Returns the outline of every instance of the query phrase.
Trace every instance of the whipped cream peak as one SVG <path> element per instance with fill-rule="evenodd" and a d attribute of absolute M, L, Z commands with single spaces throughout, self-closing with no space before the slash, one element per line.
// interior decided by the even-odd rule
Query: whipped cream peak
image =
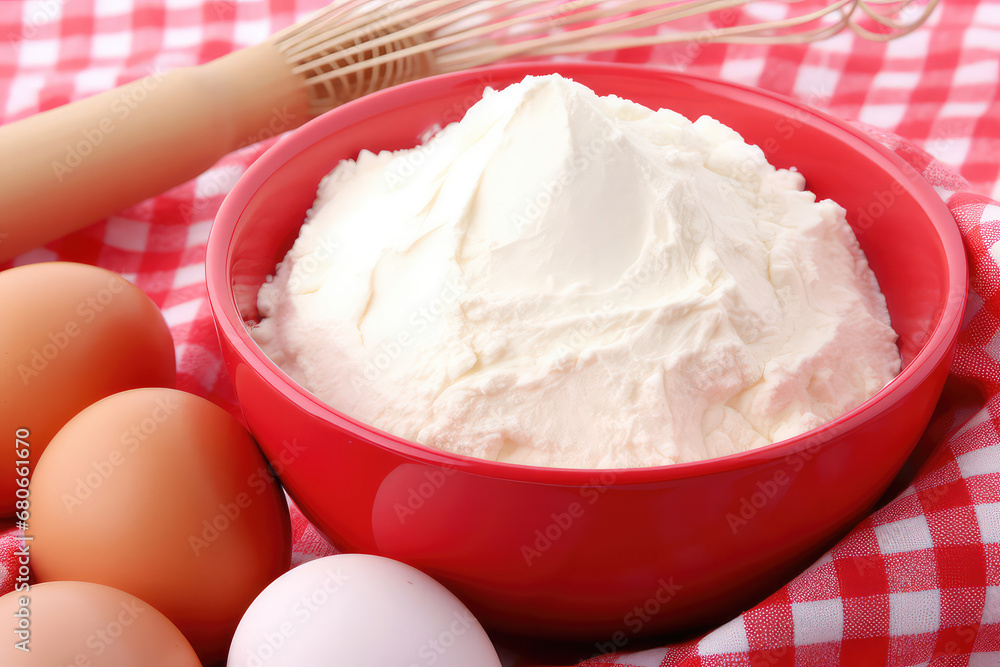
<path fill-rule="evenodd" d="M 334 408 L 404 438 L 461 454 L 532 465 L 587 468 L 637 467 L 699 460 L 749 449 L 802 433 L 860 405 L 899 372 L 900 360 L 886 305 L 841 207 L 805 191 L 802 174 L 772 167 L 761 150 L 718 121 L 704 116 L 693 122 L 669 109 L 656 111 L 614 96 L 600 97 L 579 83 L 555 75 L 530 78 L 499 91 L 488 90 L 462 121 L 443 128 L 421 147 L 346 159 L 324 179 L 298 239 L 258 297 L 262 322 L 252 333 L 265 352 L 294 379 Z"/>

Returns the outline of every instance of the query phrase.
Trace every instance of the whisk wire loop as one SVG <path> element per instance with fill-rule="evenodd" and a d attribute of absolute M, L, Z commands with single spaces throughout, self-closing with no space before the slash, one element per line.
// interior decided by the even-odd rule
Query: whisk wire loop
<path fill-rule="evenodd" d="M 300 23 L 274 35 L 271 40 L 296 74 L 304 76 L 310 94 L 310 112 L 316 114 L 372 91 L 425 76 L 477 66 L 515 57 L 532 57 L 615 50 L 688 41 L 779 44 L 800 43 L 824 39 L 848 28 L 863 39 L 883 41 L 912 32 L 927 19 L 939 0 L 603 0 L 339 0 Z M 705 17 L 700 27 L 692 23 L 700 16 Z"/>

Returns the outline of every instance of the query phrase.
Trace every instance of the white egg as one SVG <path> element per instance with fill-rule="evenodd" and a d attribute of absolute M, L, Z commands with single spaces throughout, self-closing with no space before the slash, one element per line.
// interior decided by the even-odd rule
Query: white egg
<path fill-rule="evenodd" d="M 453 594 L 435 580 L 412 567 L 390 559 L 370 555 L 344 554 L 314 560 L 285 573 L 263 590 L 247 610 L 238 627 L 229 652 L 228 667 L 490 667 L 500 667 L 500 661 L 488 636 L 468 609 Z"/>

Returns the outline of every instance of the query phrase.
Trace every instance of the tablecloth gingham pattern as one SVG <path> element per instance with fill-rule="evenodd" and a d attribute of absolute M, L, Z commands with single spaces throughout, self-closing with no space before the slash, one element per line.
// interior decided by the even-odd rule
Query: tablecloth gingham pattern
<path fill-rule="evenodd" d="M 584 664 L 644 667 L 654 665 L 1000 665 L 1000 398 L 1000 245 L 1000 207 L 986 197 L 1000 198 L 1000 70 L 1000 3 L 945 0 L 925 27 L 904 39 L 884 44 L 865 42 L 847 33 L 818 44 L 774 47 L 700 44 L 654 47 L 593 57 L 653 63 L 753 85 L 796 97 L 836 115 L 899 134 L 877 133 L 880 139 L 919 168 L 946 198 L 962 230 L 972 260 L 973 292 L 952 375 L 976 384 L 990 400 L 969 419 L 968 406 L 940 412 L 930 430 L 942 442 L 911 488 L 865 521 L 814 566 L 763 603 L 701 639 L 666 648 L 592 659 Z M 170 0 L 161 3 L 120 0 L 39 0 L 0 3 L 0 122 L 9 122 L 157 71 L 197 64 L 253 43 L 323 4 L 322 0 Z M 180 387 L 235 410 L 205 296 L 203 258 L 210 223 L 227 190 L 266 146 L 260 144 L 229 155 L 197 179 L 16 260 L 13 264 L 59 259 L 92 263 L 117 271 L 143 288 L 163 310 L 176 341 Z M 331 552 L 330 547 L 293 507 L 294 565 Z M 0 539 L 0 593 L 11 589 L 17 575 L 16 534 L 8 530 Z M 779 5 L 757 2 L 754 11 L 775 13 Z M 955 168 L 956 174 L 914 145 Z"/>

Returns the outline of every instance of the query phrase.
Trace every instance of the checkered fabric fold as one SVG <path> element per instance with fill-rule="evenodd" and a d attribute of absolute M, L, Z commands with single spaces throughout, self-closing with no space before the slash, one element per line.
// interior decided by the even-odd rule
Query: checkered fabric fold
<path fill-rule="evenodd" d="M 789 46 L 681 44 L 599 55 L 593 59 L 651 63 L 757 86 L 797 98 L 837 116 L 858 120 L 878 139 L 916 167 L 942 193 L 962 231 L 970 257 L 973 290 L 952 373 L 938 413 L 924 438 L 937 447 L 911 486 L 860 525 L 810 569 L 756 607 L 698 640 L 644 652 L 595 658 L 582 664 L 632 666 L 673 665 L 1000 665 L 1000 323 L 1000 207 L 986 196 L 1000 198 L 1000 67 L 1000 1 L 945 0 L 928 24 L 912 35 L 890 43 L 865 42 L 847 32 L 819 44 Z M 0 3 L 0 123 L 13 121 L 160 70 L 196 64 L 255 43 L 324 4 L 324 0 L 34 0 Z M 227 191 L 267 145 L 256 145 L 231 154 L 196 179 L 18 259 L 13 264 L 59 259 L 97 264 L 120 273 L 141 287 L 163 310 L 177 345 L 179 387 L 237 411 L 224 370 L 205 294 L 203 254 L 211 222 Z M 333 552 L 330 546 L 293 507 L 294 565 Z M 11 591 L 20 575 L 17 532 L 0 532 L 0 593 Z M 782 11 L 780 2 L 757 0 L 754 10 L 772 14 Z M 969 386 L 988 399 L 969 405 Z"/>

